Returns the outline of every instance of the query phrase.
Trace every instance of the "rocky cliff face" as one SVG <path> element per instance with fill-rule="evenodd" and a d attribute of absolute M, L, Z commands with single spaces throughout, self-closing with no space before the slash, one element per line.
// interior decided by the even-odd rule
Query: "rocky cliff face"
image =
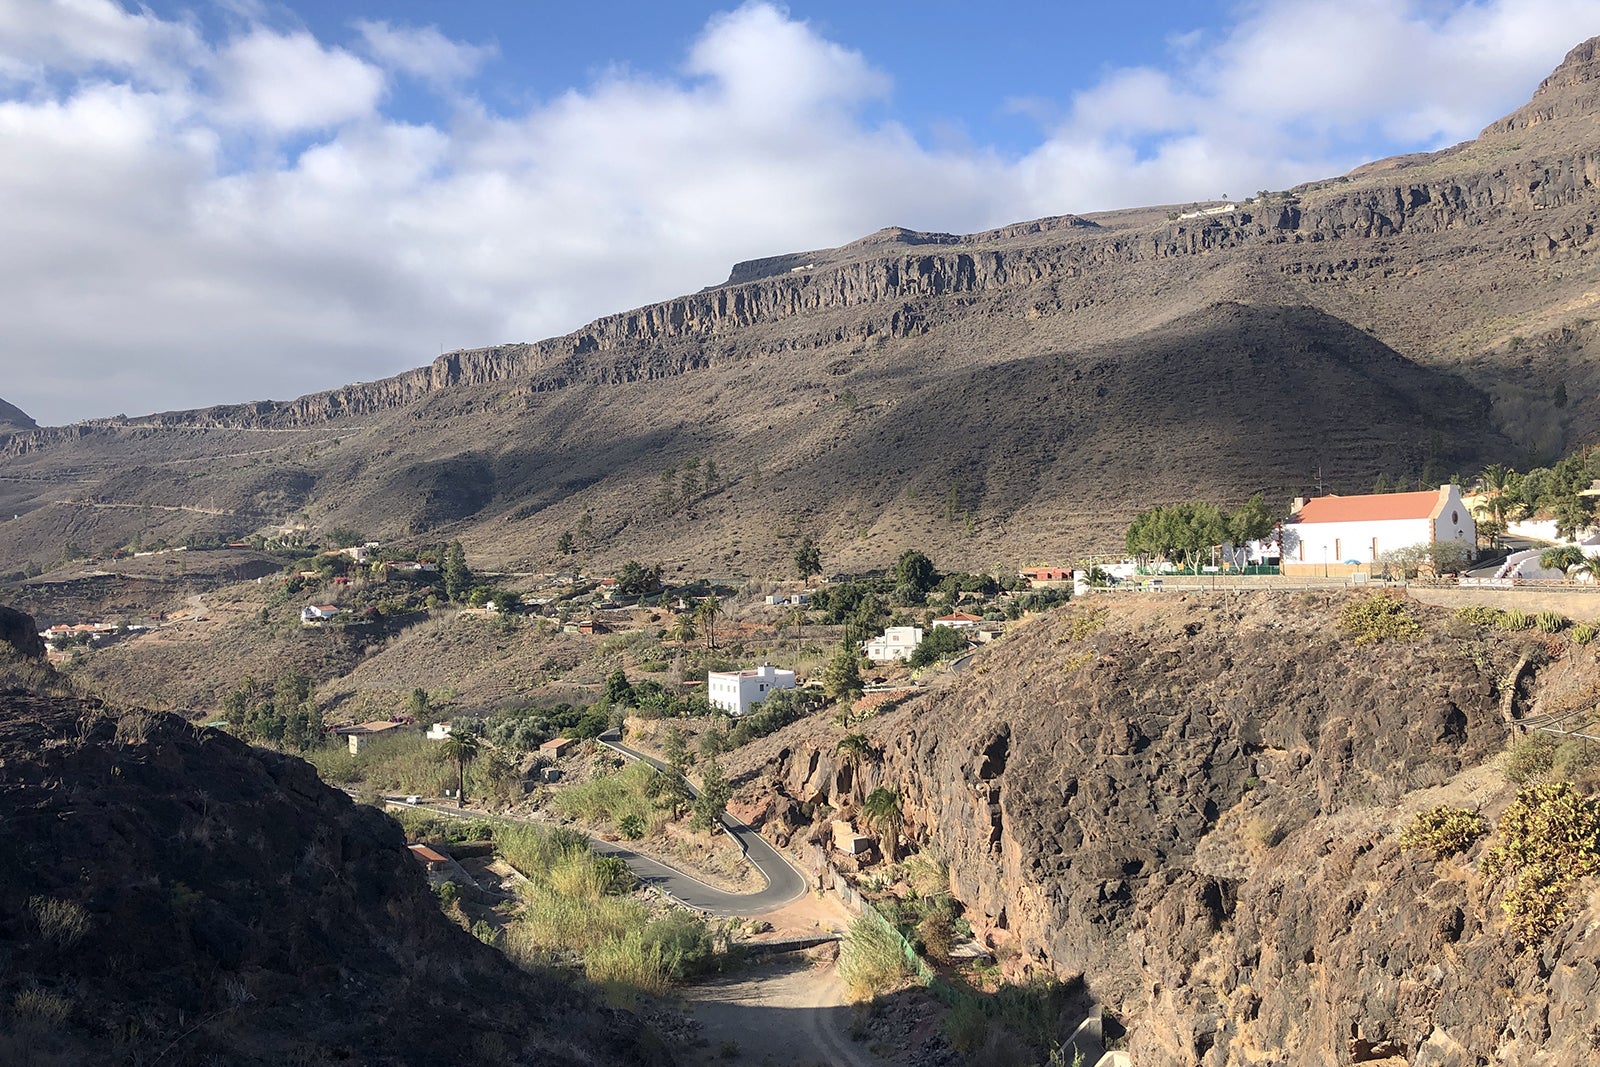
<path fill-rule="evenodd" d="M 1503 652 L 1437 618 L 1417 643 L 1358 645 L 1338 627 L 1339 600 L 1287 595 L 1082 604 L 1024 627 L 979 658 L 962 685 L 912 701 L 865 727 L 884 755 L 862 767 L 859 784 L 828 741 L 795 743 L 779 733 L 754 755 L 752 800 L 770 788 L 769 812 L 779 833 L 795 828 L 801 803 L 845 805 L 880 783 L 900 789 L 912 835 L 950 860 L 951 886 L 977 930 L 1030 965 L 1086 977 L 1092 990 L 1127 1020 L 1135 1064 L 1330 1064 L 1390 1042 L 1414 1064 L 1590 1063 L 1592 1032 L 1581 1006 L 1600 989 L 1600 938 L 1579 915 L 1544 946 L 1521 950 L 1472 865 L 1422 859 L 1398 849 L 1394 831 L 1411 813 L 1468 792 L 1491 809 L 1508 799 L 1502 781 L 1475 771 L 1507 741 L 1495 688 Z"/>
<path fill-rule="evenodd" d="M 1600 95 L 1594 40 L 1576 47 L 1524 108 L 1487 128 L 1478 144 L 1368 165 L 1346 176 L 1244 203 L 1230 212 L 1130 226 L 1071 216 L 1043 219 L 972 235 L 922 233 L 893 227 L 836 249 L 794 253 L 739 263 L 722 286 L 597 320 L 572 334 L 539 342 L 448 353 L 428 366 L 377 382 L 359 383 L 285 402 L 260 402 L 89 424 L 100 431 L 125 426 L 299 426 L 392 410 L 456 387 L 510 381 L 531 392 L 657 379 L 749 357 L 752 349 L 725 341 L 756 329 L 850 313 L 841 337 L 915 336 L 920 327 L 919 304 L 1039 286 L 1070 287 L 1090 275 L 1113 275 L 1147 264 L 1200 255 L 1271 255 L 1284 275 L 1316 274 L 1324 257 L 1295 251 L 1336 241 L 1353 246 L 1337 254 L 1340 260 L 1399 261 L 1382 242 L 1396 237 L 1504 227 L 1509 218 L 1528 231 L 1514 239 L 1515 254 L 1530 260 L 1587 246 L 1600 219 L 1600 149 L 1593 124 Z M 52 437 L 17 434 L 5 448 L 14 456 L 49 443 Z M 1507 142 L 1536 129 L 1538 145 Z M 1547 225 L 1532 224 L 1533 212 L 1550 212 Z"/>
<path fill-rule="evenodd" d="M 300 760 L 256 750 L 218 732 L 196 730 L 175 717 L 139 711 L 117 712 L 69 698 L 43 696 L 0 682 L 0 819 L 7 839 L 0 888 L 0 1061 L 47 1065 L 122 1062 L 265 1064 L 342 1062 L 391 1065 L 459 1062 L 520 1064 L 665 1063 L 670 1059 L 646 1040 L 633 1018 L 604 1009 L 552 976 L 526 974 L 444 918 L 396 823 L 329 788 Z"/>

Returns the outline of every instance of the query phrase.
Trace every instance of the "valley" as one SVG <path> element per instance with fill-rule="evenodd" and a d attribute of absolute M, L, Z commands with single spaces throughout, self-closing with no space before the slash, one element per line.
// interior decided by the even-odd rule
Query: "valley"
<path fill-rule="evenodd" d="M 1600 984 L 1600 597 L 1579 538 L 1593 517 L 1600 402 L 1595 226 L 1600 223 L 1600 42 L 1581 43 L 1524 106 L 1463 144 L 1248 198 L 1038 219 L 965 236 L 889 228 L 847 245 L 739 262 L 722 285 L 601 319 L 565 337 L 443 354 L 427 368 L 298 398 L 44 427 L 0 401 L 0 717 L 0 817 L 13 847 L 0 886 L 0 1060 L 33 1063 L 545 1063 L 925 1065 L 1575 1067 L 1595 1059 Z M 1542 580 L 1393 559 L 1364 528 L 1291 563 L 1283 530 L 1309 520 L 1290 497 L 1364 494 L 1376 484 L 1420 498 L 1427 530 L 1478 520 L 1457 547 L 1506 554 L 1512 521 L 1548 524 L 1577 556 L 1536 560 Z M 1134 518 L 1179 503 L 1215 517 L 1195 546 L 1135 546 Z M 1399 495 L 1362 497 L 1401 522 Z"/>

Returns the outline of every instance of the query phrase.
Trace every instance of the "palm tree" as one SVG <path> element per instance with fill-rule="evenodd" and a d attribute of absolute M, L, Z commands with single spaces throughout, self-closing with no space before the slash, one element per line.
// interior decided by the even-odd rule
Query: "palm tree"
<path fill-rule="evenodd" d="M 677 621 L 672 634 L 677 641 L 686 644 L 692 641 L 699 635 L 694 612 L 686 612 L 677 616 Z"/>
<path fill-rule="evenodd" d="M 1575 546 L 1568 545 L 1550 548 L 1540 553 L 1539 558 L 1540 567 L 1547 570 L 1558 570 L 1564 574 L 1574 567 L 1585 566 L 1587 559 L 1582 550 Z"/>
<path fill-rule="evenodd" d="M 480 748 L 479 738 L 474 734 L 463 731 L 453 731 L 445 740 L 441 750 L 445 758 L 456 761 L 458 771 L 458 808 L 464 806 L 464 767 L 475 760 L 479 754 Z"/>
<path fill-rule="evenodd" d="M 789 621 L 793 622 L 796 628 L 797 641 L 803 638 L 803 626 L 806 619 L 806 613 L 804 607 L 800 606 L 794 606 L 789 613 Z"/>
<path fill-rule="evenodd" d="M 897 791 L 878 786 L 866 799 L 862 809 L 864 821 L 884 834 L 887 841 L 885 857 L 890 863 L 894 862 L 898 852 L 898 840 L 902 817 L 900 797 Z"/>
<path fill-rule="evenodd" d="M 708 648 L 714 650 L 716 646 L 715 641 L 715 626 L 716 620 L 724 615 L 719 599 L 715 594 L 711 594 L 698 602 L 695 611 L 695 615 L 704 627 L 706 633 Z"/>
<path fill-rule="evenodd" d="M 853 733 L 846 736 L 838 742 L 836 749 L 851 769 L 851 792 L 853 797 L 859 797 L 861 788 L 860 771 L 862 763 L 876 758 L 877 752 L 865 735 L 858 733 Z"/>
<path fill-rule="evenodd" d="M 1507 466 L 1502 464 L 1491 464 L 1483 469 L 1479 476 L 1479 483 L 1485 491 L 1499 492 L 1507 487 L 1508 476 L 1511 472 Z"/>

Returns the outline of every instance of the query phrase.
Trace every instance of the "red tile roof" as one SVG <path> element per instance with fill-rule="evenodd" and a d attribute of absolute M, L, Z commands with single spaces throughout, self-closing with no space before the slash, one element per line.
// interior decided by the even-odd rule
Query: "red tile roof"
<path fill-rule="evenodd" d="M 408 848 L 419 860 L 429 864 L 436 863 L 446 863 L 449 859 L 425 844 L 409 844 Z"/>
<path fill-rule="evenodd" d="M 1297 524 L 1428 519 L 1439 505 L 1440 495 L 1439 490 L 1415 492 L 1348 496 L 1329 495 L 1312 499 L 1305 504 L 1293 519 Z"/>
<path fill-rule="evenodd" d="M 978 615 L 960 611 L 948 615 L 939 617 L 934 621 L 957 622 L 962 622 L 966 621 L 977 622 L 983 621 L 983 617 Z"/>

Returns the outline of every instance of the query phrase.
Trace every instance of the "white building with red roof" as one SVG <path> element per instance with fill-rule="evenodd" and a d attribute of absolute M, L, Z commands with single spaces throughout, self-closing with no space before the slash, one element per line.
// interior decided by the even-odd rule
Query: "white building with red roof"
<path fill-rule="evenodd" d="M 1353 565 L 1370 565 L 1394 550 L 1436 542 L 1456 542 L 1471 552 L 1476 548 L 1476 525 L 1470 510 L 1463 502 L 1458 485 L 1444 485 L 1434 491 L 1347 496 L 1331 495 L 1294 502 L 1295 512 L 1284 525 L 1283 564 L 1285 573 L 1315 573 L 1346 574 Z"/>

